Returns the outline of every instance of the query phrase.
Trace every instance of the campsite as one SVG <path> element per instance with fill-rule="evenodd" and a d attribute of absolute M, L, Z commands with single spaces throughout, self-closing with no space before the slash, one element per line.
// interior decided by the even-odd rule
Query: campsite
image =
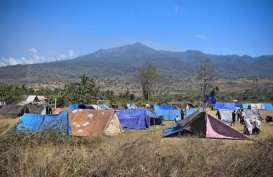
<path fill-rule="evenodd" d="M 148 113 L 148 109 L 130 109 L 117 112 L 106 110 L 73 109 L 63 110 L 56 110 L 59 114 L 57 119 L 63 119 L 68 116 L 71 124 L 71 130 L 65 129 L 71 132 L 69 136 L 52 129 L 39 130 L 46 125 L 52 125 L 53 121 L 41 123 L 41 115 L 37 114 L 27 113 L 21 118 L 8 118 L 1 117 L 0 122 L 0 133 L 6 131 L 9 127 L 13 126 L 13 130 L 9 130 L 3 137 L 1 134 L 1 143 L 0 147 L 1 155 L 1 176 L 98 176 L 180 176 L 181 172 L 187 176 L 232 176 L 253 176 L 254 173 L 260 176 L 267 176 L 271 174 L 272 161 L 273 151 L 272 147 L 273 137 L 273 122 L 266 123 L 264 119 L 261 122 L 262 130 L 260 134 L 256 135 L 248 135 L 249 139 L 243 140 L 216 138 L 206 138 L 195 135 L 180 135 L 162 138 L 162 134 L 165 129 L 176 124 L 173 119 L 169 120 L 171 116 L 176 114 L 174 109 L 171 113 L 175 113 L 167 116 L 166 107 L 156 113 L 165 113 L 167 118 L 163 122 L 163 124 L 146 127 L 147 121 L 140 119 L 135 123 L 131 122 L 138 116 L 151 114 L 151 118 L 156 116 L 152 113 Z M 30 125 L 36 125 L 33 133 L 28 132 L 16 133 L 14 125 L 18 125 L 16 129 L 22 130 Z M 261 117 L 273 116 L 273 111 L 260 110 Z M 237 122 L 232 128 L 239 132 L 243 132 L 244 126 Z M 208 110 L 207 113 L 212 116 L 210 120 L 218 121 L 215 116 L 217 110 Z M 116 124 L 120 120 L 126 119 L 126 116 L 133 117 L 132 121 Z M 69 121 L 61 120 L 61 126 L 65 128 Z M 109 125 L 97 120 L 104 120 L 111 123 L 110 127 Z M 103 131 L 106 125 L 108 134 Z M 25 124 L 18 124 L 21 120 Z M 85 124 L 84 129 L 79 126 Z M 42 119 L 50 118 L 52 121 L 52 116 Z M 32 121 L 29 125 L 30 116 Z M 193 115 L 197 113 L 192 113 L 189 118 Z"/>
<path fill-rule="evenodd" d="M 0 0 L 0 177 L 273 177 L 273 10 L 273 0 L 35 0 Z"/>

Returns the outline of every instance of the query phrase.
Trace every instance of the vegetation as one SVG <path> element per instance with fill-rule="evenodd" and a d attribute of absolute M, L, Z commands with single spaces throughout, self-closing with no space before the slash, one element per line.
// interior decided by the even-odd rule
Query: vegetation
<path fill-rule="evenodd" d="M 160 76 L 161 78 L 160 74 L 157 69 L 157 66 L 153 64 L 147 63 L 144 67 L 140 69 L 139 74 L 139 76 L 142 88 L 144 99 L 149 101 L 149 100 L 152 95 L 151 95 L 154 88 L 155 83 L 159 82 Z"/>
<path fill-rule="evenodd" d="M 163 176 L 204 176 L 221 177 L 230 176 L 270 176 L 272 173 L 273 159 L 273 139 L 271 138 L 254 142 L 238 142 L 228 143 L 223 140 L 206 140 L 197 138 L 169 139 L 162 139 L 156 134 L 126 134 L 110 138 L 106 137 L 88 138 L 82 138 L 66 136 L 56 131 L 49 131 L 44 133 L 34 134 L 27 133 L 23 134 L 10 133 L 0 137 L 0 176 L 92 176 L 96 177 L 103 176 Z"/>

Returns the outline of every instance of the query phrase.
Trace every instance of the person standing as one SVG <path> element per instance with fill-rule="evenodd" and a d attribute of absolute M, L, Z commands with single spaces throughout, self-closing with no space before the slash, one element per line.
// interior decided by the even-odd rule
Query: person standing
<path fill-rule="evenodd" d="M 241 111 L 241 115 L 240 122 L 242 126 L 244 123 L 245 112 L 242 110 Z"/>
<path fill-rule="evenodd" d="M 240 122 L 241 112 L 239 108 L 237 111 L 237 121 Z"/>
<path fill-rule="evenodd" d="M 221 118 L 220 111 L 218 109 L 216 115 L 219 120 L 221 120 Z"/>
<path fill-rule="evenodd" d="M 236 112 L 235 109 L 232 113 L 232 120 L 231 127 L 233 125 L 234 126 L 235 125 L 236 117 Z"/>

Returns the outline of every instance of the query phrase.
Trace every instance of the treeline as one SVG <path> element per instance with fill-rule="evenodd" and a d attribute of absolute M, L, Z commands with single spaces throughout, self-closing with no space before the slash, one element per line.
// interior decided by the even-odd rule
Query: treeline
<path fill-rule="evenodd" d="M 86 104 L 95 103 L 99 100 L 109 100 L 113 103 L 123 107 L 128 103 L 133 102 L 142 107 L 146 103 L 149 103 L 144 98 L 143 95 L 137 95 L 129 90 L 124 91 L 118 93 L 113 90 L 109 90 L 103 91 L 97 86 L 95 80 L 84 75 L 80 77 L 80 82 L 67 84 L 62 88 L 57 88 L 53 89 L 49 88 L 43 88 L 36 90 L 28 88 L 24 85 L 20 86 L 10 85 L 0 85 L 0 102 L 6 102 L 6 104 L 17 103 L 21 101 L 25 100 L 27 95 L 43 95 L 48 97 L 51 104 L 55 104 L 55 98 L 57 102 L 57 106 L 61 106 L 61 104 L 67 105 L 71 103 L 84 103 Z M 224 93 L 220 92 L 216 94 L 218 101 L 231 102 L 229 101 L 237 100 L 240 102 L 273 102 L 273 93 L 267 90 L 252 90 L 250 89 L 243 92 L 237 93 Z M 202 94 L 198 92 L 182 93 L 171 94 L 167 91 L 162 92 L 160 91 L 154 91 L 149 100 L 150 104 L 155 103 L 159 104 L 171 102 L 202 102 Z"/>

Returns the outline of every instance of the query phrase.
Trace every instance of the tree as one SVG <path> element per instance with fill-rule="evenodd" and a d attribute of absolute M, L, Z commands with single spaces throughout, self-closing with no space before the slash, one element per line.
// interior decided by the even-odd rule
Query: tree
<path fill-rule="evenodd" d="M 214 71 L 215 71 L 214 67 L 210 60 L 205 60 L 205 61 L 201 63 L 198 67 L 199 73 L 198 75 L 200 79 L 204 80 L 203 84 L 202 89 L 203 98 L 205 98 L 205 95 L 208 94 L 208 86 L 209 82 L 213 80 L 214 75 Z"/>
<path fill-rule="evenodd" d="M 153 90 L 154 85 L 158 82 L 161 76 L 158 70 L 156 65 L 150 63 L 146 63 L 141 69 L 140 67 L 139 74 L 139 78 L 141 83 L 144 99 L 149 101 L 151 94 Z"/>

